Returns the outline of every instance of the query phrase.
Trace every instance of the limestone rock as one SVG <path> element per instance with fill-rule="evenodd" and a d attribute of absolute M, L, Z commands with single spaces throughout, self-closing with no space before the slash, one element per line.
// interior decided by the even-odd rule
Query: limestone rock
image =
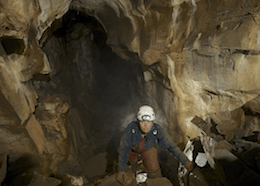
<path fill-rule="evenodd" d="M 61 180 L 59 180 L 55 178 L 47 177 L 43 175 L 36 172 L 35 171 L 33 177 L 28 186 L 59 186 L 57 185 L 61 184 Z"/>
<path fill-rule="evenodd" d="M 220 140 L 222 141 L 218 141 L 215 146 L 214 148 L 217 149 L 226 149 L 230 151 L 233 150 L 235 150 L 235 147 L 230 144 L 227 140 Z"/>
<path fill-rule="evenodd" d="M 42 154 L 44 151 L 46 140 L 42 127 L 38 121 L 36 119 L 34 115 L 32 115 L 29 119 L 25 127 L 29 135 L 34 142 L 37 147 L 39 154 Z"/>
<path fill-rule="evenodd" d="M 44 176 L 49 177 L 56 174 L 58 169 L 57 164 L 57 159 L 59 159 L 55 157 L 57 157 L 56 154 L 48 154 L 46 155 L 42 154 L 41 156 L 40 154 L 39 160 L 41 167 L 41 172 Z"/>
<path fill-rule="evenodd" d="M 38 155 L 39 152 L 37 147 L 36 145 L 25 128 L 22 126 L 23 127 L 18 127 L 12 128 L 14 127 L 8 127 L 0 128 L 0 132 L 1 136 L 0 138 L 2 142 L 0 146 L 1 150 L 2 153 L 6 153 L 10 154 L 11 158 L 14 156 L 25 154 L 30 155 Z"/>
<path fill-rule="evenodd" d="M 79 176 L 74 176 L 67 174 L 65 176 L 64 174 L 61 178 L 62 184 L 60 185 L 65 186 L 83 186 L 84 182 L 83 183 L 83 178 Z"/>
<path fill-rule="evenodd" d="M 217 127 L 219 131 L 219 133 L 225 135 L 225 139 L 228 141 L 230 141 L 232 138 L 233 140 L 234 134 L 235 136 L 236 128 L 240 127 L 239 126 L 239 125 L 236 121 L 232 120 L 228 121 L 222 121 L 222 123 L 217 125 Z"/>
<path fill-rule="evenodd" d="M 21 121 L 14 109 L 6 99 L 1 90 L 0 92 L 0 124 L 1 126 L 5 125 L 12 126 L 18 126 L 20 125 Z"/>
<path fill-rule="evenodd" d="M 209 123 L 206 122 L 200 118 L 196 116 L 192 119 L 192 120 L 191 122 L 195 124 L 199 127 L 208 135 L 212 134 L 211 133 L 211 129 L 213 126 Z"/>
<path fill-rule="evenodd" d="M 244 136 L 247 137 L 251 135 L 253 135 L 254 132 L 260 132 L 260 126 L 259 117 L 249 116 L 247 116 L 246 119 L 245 133 Z"/>
<path fill-rule="evenodd" d="M 27 36 L 27 33 L 30 28 L 31 21 L 34 19 L 37 14 L 38 11 L 36 2 L 32 0 L 26 1 L 16 1 L 10 0 L 12 1 L 4 2 L 6 3 L 1 2 L 1 16 L 0 14 L 1 23 L 0 36 L 12 36 L 16 37 L 23 38 Z"/>
<path fill-rule="evenodd" d="M 69 150 L 67 142 L 65 141 L 67 138 L 67 131 L 65 125 L 65 118 L 64 114 L 68 111 L 69 106 L 68 103 L 63 103 L 60 99 L 60 98 L 50 96 L 46 96 L 43 100 L 42 99 L 38 108 L 37 106 L 36 113 L 36 117 L 39 121 L 39 122 L 45 129 L 45 133 L 47 141 L 45 146 L 47 151 L 52 154 L 54 154 L 58 152 L 63 155 L 67 154 Z"/>
<path fill-rule="evenodd" d="M 260 2 L 256 0 L 248 1 L 243 0 L 215 1 L 202 0 L 198 1 L 190 0 L 171 1 L 167 0 L 155 1 L 105 0 L 16 0 L 0 1 L 0 125 L 1 151 L 11 156 L 24 154 L 37 155 L 47 153 L 42 169 L 45 173 L 49 172 L 56 173 L 58 161 L 81 160 L 86 173 L 90 177 L 100 176 L 105 173 L 106 155 L 101 153 L 94 157 L 96 151 L 109 145 L 110 151 L 117 150 L 113 140 L 118 139 L 119 131 L 126 122 L 134 118 L 133 110 L 145 102 L 153 104 L 158 111 L 158 121 L 162 121 L 172 136 L 180 143 L 199 136 L 210 167 L 215 168 L 215 158 L 220 162 L 226 162 L 222 159 L 235 161 L 246 170 L 245 175 L 254 179 L 259 178 L 247 165 L 256 167 L 257 162 L 246 161 L 246 166 L 230 152 L 236 150 L 242 159 L 251 155 L 258 157 L 250 144 L 238 145 L 230 145 L 229 141 L 240 139 L 248 139 L 253 134 L 259 143 L 259 72 L 260 68 L 259 57 L 259 24 L 260 16 L 259 12 Z M 216 164 L 227 175 L 218 174 L 224 182 L 233 183 L 236 178 L 225 165 Z M 90 166 L 98 166 L 97 171 L 93 171 Z M 74 111 L 69 111 L 71 104 Z M 65 14 L 70 10 L 73 14 Z M 236 170 L 232 162 L 228 162 Z M 115 76 L 121 73 L 125 76 Z M 210 122 L 210 117 L 215 122 Z"/>

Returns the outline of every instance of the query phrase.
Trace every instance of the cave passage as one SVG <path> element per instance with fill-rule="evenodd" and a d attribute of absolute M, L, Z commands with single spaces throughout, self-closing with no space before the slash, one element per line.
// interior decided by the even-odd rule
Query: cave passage
<path fill-rule="evenodd" d="M 51 88 L 47 90 L 44 95 L 49 94 L 57 95 L 58 94 L 70 103 L 70 110 L 76 109 L 82 123 L 88 143 L 87 144 L 78 136 L 81 131 L 78 123 L 73 123 L 77 140 L 77 147 L 79 155 L 79 161 L 83 162 L 101 153 L 106 153 L 107 163 L 106 171 L 115 171 L 115 163 L 117 160 L 117 150 L 122 133 L 122 129 L 129 123 L 136 118 L 135 114 L 140 106 L 149 102 L 146 98 L 146 94 L 142 88 L 144 83 L 141 63 L 133 60 L 125 60 L 118 57 L 106 43 L 107 36 L 101 25 L 94 18 L 75 11 L 69 11 L 63 18 L 61 27 L 56 29 L 52 36 L 43 44 L 43 50 L 47 55 L 53 69 L 48 78 L 47 84 L 55 84 L 55 89 Z M 40 77 L 34 79 L 41 79 Z"/>

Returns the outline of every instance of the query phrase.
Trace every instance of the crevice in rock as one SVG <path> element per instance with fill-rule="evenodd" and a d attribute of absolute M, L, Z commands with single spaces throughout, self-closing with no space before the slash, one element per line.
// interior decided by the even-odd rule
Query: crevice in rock
<path fill-rule="evenodd" d="M 9 55 L 15 53 L 19 55 L 22 55 L 24 53 L 25 47 L 24 42 L 23 40 L 12 37 L 3 37 L 1 38 L 0 39 L 0 40 L 8 56 Z"/>

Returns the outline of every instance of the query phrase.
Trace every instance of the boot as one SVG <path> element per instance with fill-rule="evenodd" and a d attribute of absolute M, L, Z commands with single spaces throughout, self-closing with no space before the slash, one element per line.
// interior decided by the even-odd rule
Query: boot
<path fill-rule="evenodd" d="M 159 169 L 153 172 L 148 173 L 148 178 L 152 179 L 157 178 L 163 177 L 162 176 L 161 170 L 159 167 Z"/>

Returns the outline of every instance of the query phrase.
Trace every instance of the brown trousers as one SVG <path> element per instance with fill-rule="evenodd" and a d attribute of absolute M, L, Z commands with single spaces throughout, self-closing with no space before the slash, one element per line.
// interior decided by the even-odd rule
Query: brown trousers
<path fill-rule="evenodd" d="M 157 147 L 153 147 L 149 149 L 143 149 L 144 143 L 145 138 L 141 138 L 139 146 L 139 148 L 133 147 L 132 145 L 132 149 L 129 154 L 128 159 L 128 160 L 132 165 L 136 163 L 139 159 L 139 154 L 141 155 L 143 162 L 146 174 L 147 173 L 151 173 L 159 170 L 160 168 L 158 161 Z"/>

